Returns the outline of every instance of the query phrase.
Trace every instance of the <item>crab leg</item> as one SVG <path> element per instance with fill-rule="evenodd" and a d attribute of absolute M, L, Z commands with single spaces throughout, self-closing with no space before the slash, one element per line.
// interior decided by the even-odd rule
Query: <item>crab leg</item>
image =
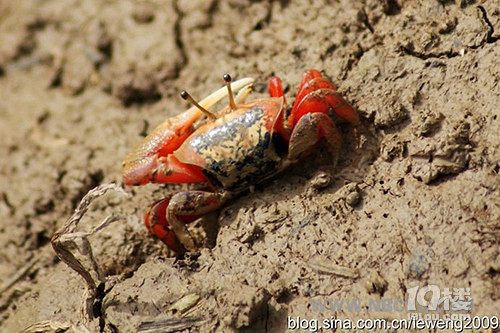
<path fill-rule="evenodd" d="M 164 242 L 169 248 L 178 253 L 181 253 L 185 251 L 184 246 L 180 243 L 173 230 L 169 226 L 169 224 L 166 218 L 166 213 L 171 197 L 169 197 L 155 202 L 145 214 L 144 217 L 145 224 L 150 233 L 154 235 Z M 199 218 L 195 216 L 186 217 L 177 216 L 185 223 L 189 223 Z"/>
<path fill-rule="evenodd" d="M 300 84 L 296 98 L 286 125 L 288 128 L 292 128 L 305 113 L 312 112 L 328 112 L 328 108 L 332 108 L 335 113 L 355 126 L 359 123 L 359 117 L 356 111 L 342 98 L 340 94 L 336 92 L 336 88 L 328 79 L 323 77 L 319 71 L 315 70 L 306 71 Z"/>
<path fill-rule="evenodd" d="M 328 89 L 336 91 L 336 87 L 326 78 L 322 77 L 317 77 L 305 83 L 301 89 L 299 89 L 295 99 L 294 105 L 292 109 L 292 114 L 298 106 L 299 102 L 303 100 L 305 96 L 314 91 L 321 89 Z"/>
<path fill-rule="evenodd" d="M 125 185 L 140 185 L 152 182 L 175 182 L 186 181 L 195 183 L 207 180 L 201 173 L 201 171 L 190 167 L 181 167 L 179 162 L 173 157 L 166 159 L 161 157 L 166 157 L 177 149 L 194 130 L 193 124 L 203 113 L 195 105 L 186 111 L 174 117 L 167 119 L 151 132 L 132 152 L 128 154 L 123 164 L 123 169 L 122 174 Z M 228 92 L 226 87 L 222 87 L 198 103 L 204 108 L 209 108 L 215 104 L 223 98 L 227 96 Z M 248 91 L 248 86 L 252 84 L 253 79 L 249 78 L 245 78 L 231 83 L 231 89 L 238 90 L 244 88 Z"/>
<path fill-rule="evenodd" d="M 299 92 L 303 89 L 307 82 L 308 82 L 316 78 L 318 78 L 322 77 L 322 73 L 317 70 L 311 69 L 309 70 L 307 70 L 303 75 L 303 77 L 298 89 L 298 93 Z"/>
<path fill-rule="evenodd" d="M 309 89 L 306 87 L 308 83 L 312 80 L 323 77 L 319 71 L 311 69 L 312 70 L 307 70 L 303 75 L 302 81 L 301 82 L 297 91 L 297 95 L 294 101 L 294 103 L 292 107 L 292 111 L 294 111 L 297 107 L 297 106 L 300 101 L 305 95 L 303 92 L 307 92 L 308 93 L 314 90 Z M 292 120 L 289 120 L 293 118 L 291 115 L 288 120 L 287 126 L 288 128 L 292 128 Z M 283 93 L 281 89 L 281 81 L 279 82 L 280 86 L 281 93 L 283 96 Z M 271 84 L 271 81 L 268 83 Z M 292 112 L 292 114 L 294 113 L 296 112 Z"/>
<path fill-rule="evenodd" d="M 271 97 L 284 97 L 284 93 L 283 92 L 281 79 L 279 77 L 273 76 L 268 81 L 268 92 Z M 285 101 L 284 99 L 285 103 L 286 105 L 286 99 Z"/>
<path fill-rule="evenodd" d="M 337 156 L 340 150 L 342 143 L 341 136 L 336 127 L 332 119 L 325 113 L 315 112 L 317 113 L 309 113 L 300 118 L 293 130 L 290 138 L 288 160 L 293 162 L 297 160 L 305 153 L 307 153 L 317 145 L 321 139 L 325 139 L 333 156 Z"/>
<path fill-rule="evenodd" d="M 222 205 L 225 200 L 223 196 L 217 193 L 202 191 L 187 191 L 178 193 L 170 198 L 161 200 L 151 206 L 150 210 L 145 217 L 145 222 L 150 232 L 158 237 L 170 248 L 178 253 L 183 253 L 186 249 L 192 251 L 196 250 L 196 246 L 185 224 L 191 222 L 208 213 L 218 209 Z"/>
<path fill-rule="evenodd" d="M 287 108 L 286 99 L 283 92 L 281 78 L 274 76 L 268 80 L 268 92 L 271 97 L 279 97 L 283 98 L 283 109 L 288 109 Z M 274 128 L 279 134 L 283 138 L 288 142 L 290 138 L 290 129 L 285 127 L 284 117 L 284 113 L 282 109 L 275 121 Z"/>
<path fill-rule="evenodd" d="M 327 114 L 330 107 L 333 111 L 333 112 L 353 125 L 359 125 L 359 116 L 349 103 L 343 99 L 339 93 L 331 89 L 320 89 L 309 93 L 301 100 L 296 108 L 292 112 L 288 120 L 289 127 L 293 127 L 297 124 L 301 117 L 308 113 L 315 112 L 313 113 L 319 112 Z"/>
<path fill-rule="evenodd" d="M 317 70 L 307 70 L 304 74 L 289 117 L 285 123 L 283 120 L 283 112 L 278 117 L 275 128 L 285 140 L 290 141 L 291 131 L 303 115 L 313 112 L 320 112 L 327 113 L 329 108 L 333 108 L 336 113 L 345 118 L 348 117 L 348 121 L 358 123 L 357 114 L 348 103 L 344 101 L 340 94 L 336 93 L 336 89 L 334 85 Z M 281 81 L 278 77 L 271 77 L 268 82 L 268 91 L 271 97 L 284 97 Z"/>

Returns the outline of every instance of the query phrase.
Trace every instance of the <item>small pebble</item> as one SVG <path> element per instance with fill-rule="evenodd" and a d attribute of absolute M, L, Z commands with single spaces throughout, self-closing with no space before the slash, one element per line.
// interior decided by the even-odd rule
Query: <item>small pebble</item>
<path fill-rule="evenodd" d="M 174 311 L 178 312 L 183 313 L 190 309 L 195 305 L 197 304 L 200 299 L 200 295 L 192 293 L 194 294 L 189 294 L 183 297 L 174 303 L 169 309 L 170 311 Z"/>
<path fill-rule="evenodd" d="M 355 207 L 360 201 L 361 200 L 361 196 L 359 192 L 355 191 L 350 193 L 349 193 L 346 198 L 346 203 L 352 207 Z"/>
<path fill-rule="evenodd" d="M 311 187 L 315 189 L 322 189 L 327 187 L 331 182 L 331 177 L 328 173 L 320 172 L 313 177 L 310 182 Z"/>
<path fill-rule="evenodd" d="M 416 254 L 414 255 L 413 255 L 409 264 L 409 270 L 410 276 L 412 276 L 418 278 L 422 277 L 427 271 L 429 268 L 429 264 L 426 258 L 422 255 Z"/>

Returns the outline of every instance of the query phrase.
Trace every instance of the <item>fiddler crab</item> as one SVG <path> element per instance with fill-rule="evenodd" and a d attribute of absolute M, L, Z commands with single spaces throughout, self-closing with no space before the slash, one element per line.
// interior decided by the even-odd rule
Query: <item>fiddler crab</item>
<path fill-rule="evenodd" d="M 155 202 L 145 216 L 145 223 L 150 232 L 158 237 L 171 249 L 178 253 L 197 250 L 196 245 L 186 225 L 203 216 L 220 208 L 231 198 L 252 186 L 275 175 L 309 152 L 323 139 L 334 153 L 338 153 L 341 146 L 341 137 L 333 120 L 329 115 L 330 111 L 355 126 L 361 122 L 358 113 L 339 94 L 333 84 L 317 70 L 307 70 L 304 75 L 289 115 L 281 81 L 278 77 L 271 77 L 268 82 L 268 91 L 271 98 L 258 99 L 248 102 L 244 101 L 252 89 L 253 78 L 245 78 L 231 83 L 231 76 L 224 74 L 225 85 L 198 103 L 184 90 L 180 96 L 194 105 L 186 111 L 166 120 L 155 129 L 128 155 L 123 163 L 123 180 L 126 185 L 143 185 L 147 183 L 204 183 L 204 190 L 189 190 Z M 217 113 L 207 110 L 228 95 L 229 105 Z M 233 90 L 239 93 L 234 97 Z"/>

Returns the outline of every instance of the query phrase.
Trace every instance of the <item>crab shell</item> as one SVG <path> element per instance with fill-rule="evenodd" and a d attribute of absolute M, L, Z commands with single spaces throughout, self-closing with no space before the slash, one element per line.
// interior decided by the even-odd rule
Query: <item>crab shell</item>
<path fill-rule="evenodd" d="M 246 104 L 239 104 L 238 108 L 224 114 L 215 120 L 202 125 L 186 139 L 183 143 L 174 153 L 175 157 L 183 163 L 195 165 L 201 168 L 213 185 L 235 192 L 243 190 L 279 172 L 284 166 L 282 162 L 287 151 L 286 143 L 275 130 L 276 121 L 281 112 L 284 112 L 284 103 L 283 98 L 276 98 L 258 99 Z"/>

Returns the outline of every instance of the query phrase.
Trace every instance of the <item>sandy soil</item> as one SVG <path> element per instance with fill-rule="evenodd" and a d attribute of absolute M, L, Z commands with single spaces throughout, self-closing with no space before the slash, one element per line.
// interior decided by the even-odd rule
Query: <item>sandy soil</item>
<path fill-rule="evenodd" d="M 4 1 L 0 2 L 0 127 L 3 139 L 0 145 L 0 324 L 2 332 L 16 332 L 38 322 L 49 333 L 58 325 L 78 331 L 83 323 L 80 313 L 85 281 L 55 256 L 49 240 L 71 215 L 84 194 L 99 184 L 121 181 L 121 162 L 128 151 L 156 124 L 188 107 L 177 95 L 184 88 L 199 98 L 221 86 L 221 74 L 228 72 L 236 78 L 250 76 L 257 80 L 255 97 L 264 97 L 266 81 L 273 73 L 282 77 L 291 100 L 304 70 L 315 68 L 323 71 L 363 116 L 364 135 L 355 135 L 349 126 L 342 126 L 345 143 L 337 167 L 323 148 L 299 165 L 234 200 L 221 211 L 214 248 L 202 247 L 200 254 L 176 258 L 144 229 L 141 216 L 150 203 L 181 188 L 155 185 L 126 189 L 130 196 L 107 195 L 96 200 L 83 220 L 81 230 L 88 230 L 110 214 L 120 213 L 127 217 L 90 237 L 94 255 L 106 279 L 94 308 L 97 319 L 85 325 L 93 332 L 163 331 L 175 324 L 188 331 L 286 331 L 287 316 L 306 318 L 399 318 L 401 312 L 346 311 L 313 312 L 310 299 L 404 299 L 412 287 L 433 284 L 443 288 L 470 288 L 476 315 L 500 314 L 500 108 L 500 1 L 446 1 L 386 0 L 346 1 L 143 1 Z M 187 295 L 185 309 L 172 304 Z"/>

